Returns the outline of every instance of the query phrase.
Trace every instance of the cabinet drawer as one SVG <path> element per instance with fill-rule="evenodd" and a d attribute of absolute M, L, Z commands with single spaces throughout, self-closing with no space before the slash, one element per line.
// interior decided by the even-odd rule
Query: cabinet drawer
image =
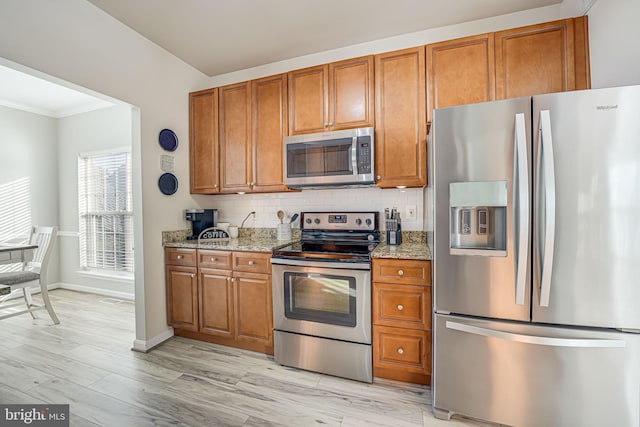
<path fill-rule="evenodd" d="M 233 261 L 234 271 L 238 271 L 262 273 L 271 273 L 271 267 L 270 263 L 271 253 L 241 252 L 233 252 Z"/>
<path fill-rule="evenodd" d="M 373 370 L 374 376 L 426 384 L 430 383 L 431 357 L 430 331 L 421 331 L 399 328 L 373 326 Z"/>
<path fill-rule="evenodd" d="M 230 270 L 232 265 L 232 252 L 228 251 L 204 250 L 200 249 L 198 252 L 198 267 L 212 268 L 225 269 Z"/>
<path fill-rule="evenodd" d="M 378 283 L 374 283 L 372 299 L 373 305 L 373 324 L 378 325 L 409 328 L 422 330 L 427 329 L 431 329 L 431 288 L 426 286 L 404 285 L 398 285 Z"/>
<path fill-rule="evenodd" d="M 186 266 L 197 266 L 196 249 L 180 248 L 167 247 L 165 250 L 165 264 L 169 265 Z"/>
<path fill-rule="evenodd" d="M 384 282 L 426 285 L 430 284 L 430 261 L 412 260 L 390 259 L 374 259 L 372 267 L 373 271 L 373 281 L 378 282 Z"/>

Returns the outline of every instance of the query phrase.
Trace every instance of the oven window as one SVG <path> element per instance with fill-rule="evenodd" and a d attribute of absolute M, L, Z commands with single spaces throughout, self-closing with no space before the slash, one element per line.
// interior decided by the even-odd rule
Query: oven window
<path fill-rule="evenodd" d="M 353 175 L 351 155 L 352 147 L 352 138 L 344 138 L 318 143 L 297 143 L 287 145 L 287 173 L 289 178 L 300 177 L 323 176 L 348 175 Z"/>
<path fill-rule="evenodd" d="M 355 277 L 304 273 L 284 272 L 284 294 L 285 316 L 292 319 L 305 320 L 329 324 L 356 327 L 356 281 Z"/>

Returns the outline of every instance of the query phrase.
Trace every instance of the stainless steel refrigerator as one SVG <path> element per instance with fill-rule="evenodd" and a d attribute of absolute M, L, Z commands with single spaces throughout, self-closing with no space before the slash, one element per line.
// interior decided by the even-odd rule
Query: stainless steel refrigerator
<path fill-rule="evenodd" d="M 435 110 L 432 134 L 434 214 L 434 312 L 433 409 L 436 416 L 444 419 L 455 413 L 513 426 L 640 426 L 640 86 L 551 94 Z"/>

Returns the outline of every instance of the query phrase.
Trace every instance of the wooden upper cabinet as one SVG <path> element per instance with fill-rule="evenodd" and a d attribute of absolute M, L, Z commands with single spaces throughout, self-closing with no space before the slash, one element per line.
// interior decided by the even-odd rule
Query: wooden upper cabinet
<path fill-rule="evenodd" d="M 428 96 L 427 101 L 427 122 L 431 122 L 433 110 L 439 108 L 495 100 L 494 36 L 492 32 L 473 36 L 426 45 L 427 81 Z"/>
<path fill-rule="evenodd" d="M 566 19 L 552 22 L 507 30 L 495 33 L 496 75 L 497 100 L 523 96 L 588 88 L 589 84 L 588 73 L 588 48 L 586 26 L 586 17 Z"/>
<path fill-rule="evenodd" d="M 426 185 L 426 119 L 425 68 L 425 46 L 375 55 L 375 113 L 376 117 L 375 146 L 375 162 L 377 185 L 384 188 L 393 187 L 421 187 Z"/>
<path fill-rule="evenodd" d="M 294 71 L 288 73 L 289 117 L 289 135 L 306 133 L 321 132 L 325 130 L 328 116 L 328 104 L 326 101 L 328 98 L 328 70 L 327 66 L 323 65 Z"/>
<path fill-rule="evenodd" d="M 251 121 L 252 125 L 252 157 L 253 161 L 252 168 L 252 191 L 258 192 L 279 191 L 286 191 L 288 187 L 284 186 L 283 165 L 283 139 L 288 130 L 287 101 L 287 74 L 278 75 L 251 81 L 252 111 Z"/>
<path fill-rule="evenodd" d="M 219 192 L 219 171 L 218 167 L 219 155 L 218 128 L 218 88 L 190 93 L 189 97 L 190 105 L 190 193 L 210 194 Z"/>
<path fill-rule="evenodd" d="M 329 119 L 328 128 L 334 130 L 374 126 L 374 56 L 367 56 L 328 64 L 329 76 Z"/>
<path fill-rule="evenodd" d="M 250 191 L 252 157 L 251 142 L 251 95 L 249 81 L 219 88 L 219 118 L 220 140 L 220 160 L 221 188 L 223 192 L 239 192 Z"/>
<path fill-rule="evenodd" d="M 288 73 L 289 104 L 289 135 L 374 126 L 374 104 L 373 89 L 374 63 L 373 56 L 367 56 L 293 71 Z"/>

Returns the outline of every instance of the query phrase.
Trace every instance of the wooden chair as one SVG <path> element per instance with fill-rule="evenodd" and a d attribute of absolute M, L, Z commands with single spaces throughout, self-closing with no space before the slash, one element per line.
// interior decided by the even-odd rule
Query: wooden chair
<path fill-rule="evenodd" d="M 0 319 L 6 318 L 28 313 L 35 319 L 34 311 L 46 308 L 54 324 L 59 324 L 59 320 L 54 311 L 48 293 L 47 266 L 54 248 L 57 235 L 57 227 L 41 226 L 33 226 L 30 239 L 30 243 L 38 246 L 31 261 L 24 263 L 22 271 L 0 272 L 0 284 L 9 287 L 11 291 L 9 294 L 0 297 L 0 311 L 13 307 L 21 306 L 26 303 L 26 309 L 1 315 Z M 39 284 L 44 306 L 33 305 L 31 293 L 31 287 Z M 18 303 L 2 304 L 15 296 L 22 289 L 24 303 Z"/>

